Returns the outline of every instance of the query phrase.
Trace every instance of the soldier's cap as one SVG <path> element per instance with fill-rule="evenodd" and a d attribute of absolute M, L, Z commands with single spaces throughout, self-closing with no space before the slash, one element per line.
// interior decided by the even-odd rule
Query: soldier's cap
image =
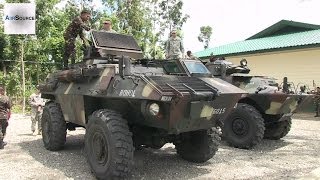
<path fill-rule="evenodd" d="M 175 28 L 171 30 L 171 33 L 176 33 L 177 31 L 177 29 Z"/>
<path fill-rule="evenodd" d="M 84 14 L 91 14 L 91 12 L 89 10 L 85 9 L 81 11 L 81 15 Z"/>
<path fill-rule="evenodd" d="M 112 23 L 111 19 L 105 19 L 103 22 L 103 24 L 112 24 Z"/>

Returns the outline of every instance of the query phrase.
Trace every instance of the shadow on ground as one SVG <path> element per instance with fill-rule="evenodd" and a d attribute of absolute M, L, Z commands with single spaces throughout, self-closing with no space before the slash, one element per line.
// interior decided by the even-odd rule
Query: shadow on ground
<path fill-rule="evenodd" d="M 315 113 L 297 113 L 292 116 L 293 119 L 306 120 L 316 121 L 320 121 L 320 117 L 314 117 L 315 115 Z"/>
<path fill-rule="evenodd" d="M 27 133 L 25 134 L 18 134 L 18 136 L 37 136 L 32 134 L 33 133 Z"/>
<path fill-rule="evenodd" d="M 182 160 L 176 153 L 175 147 L 168 147 L 157 150 L 147 148 L 135 152 L 134 157 L 134 164 L 132 176 L 130 179 L 182 179 L 197 177 L 209 172 L 207 169 L 202 168 L 200 164 L 192 163 Z M 86 160 L 84 148 L 84 135 L 69 135 L 65 146 L 63 150 L 54 152 L 48 151 L 43 147 L 42 139 L 19 143 L 18 145 L 36 160 L 48 168 L 52 169 L 56 169 L 64 173 L 65 176 L 76 179 L 95 179 Z M 28 134 L 21 134 L 22 137 Z M 204 164 L 208 166 L 208 163 Z"/>
<path fill-rule="evenodd" d="M 41 138 L 36 140 L 19 143 L 19 146 L 30 154 L 34 159 L 50 169 L 56 169 L 64 173 L 64 175 L 71 178 L 80 179 L 96 179 L 92 175 L 89 167 L 87 163 L 85 158 L 85 154 L 83 148 L 84 146 L 83 135 L 70 135 L 67 137 L 67 141 L 63 150 L 54 152 L 49 151 L 44 148 L 43 143 Z"/>
<path fill-rule="evenodd" d="M 134 152 L 134 163 L 132 177 L 129 179 L 146 179 L 150 180 L 157 179 L 187 179 L 203 177 L 203 175 L 214 175 L 214 168 L 225 167 L 234 167 L 235 162 L 255 164 L 257 167 L 262 166 L 269 169 L 279 168 L 280 167 L 274 167 L 277 160 L 288 156 L 298 156 L 303 159 L 311 156 L 318 157 L 318 140 L 290 134 L 283 139 L 279 140 L 264 140 L 252 149 L 248 150 L 240 149 L 229 147 L 225 141 L 222 141 L 219 150 L 215 156 L 206 163 L 200 164 L 188 162 L 182 159 L 177 155 L 173 145 L 166 145 L 162 148 L 158 150 L 147 148 Z M 86 156 L 84 150 L 84 134 L 79 135 L 68 135 L 66 144 L 63 150 L 56 152 L 47 151 L 43 146 L 42 139 L 19 143 L 20 147 L 31 155 L 34 159 L 50 169 L 56 169 L 63 173 L 67 177 L 75 179 L 95 179 L 86 160 Z M 260 165 L 256 160 L 261 159 L 269 159 L 268 163 Z M 311 145 L 308 149 L 304 149 L 305 144 L 299 142 L 303 140 L 306 141 Z M 293 151 L 288 147 L 293 145 L 298 149 L 303 149 L 299 152 Z M 28 136 L 28 134 L 20 134 L 20 136 Z M 288 171 L 284 165 L 283 171 Z M 279 172 L 279 169 L 275 169 L 273 172 Z"/>

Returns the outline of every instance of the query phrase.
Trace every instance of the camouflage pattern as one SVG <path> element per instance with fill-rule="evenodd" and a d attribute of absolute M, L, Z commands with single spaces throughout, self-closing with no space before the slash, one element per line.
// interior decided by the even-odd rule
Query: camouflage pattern
<path fill-rule="evenodd" d="M 5 95 L 1 95 L 0 93 L 0 149 L 3 149 L 3 141 L 5 134 L 6 136 L 6 131 L 8 124 L 8 116 L 10 112 L 9 111 L 11 107 L 11 102 L 9 97 Z"/>
<path fill-rule="evenodd" d="M 80 16 L 78 16 L 69 24 L 64 34 L 65 45 L 64 50 L 63 61 L 65 69 L 68 65 L 68 60 L 71 56 L 71 63 L 74 64 L 75 62 L 75 57 L 76 53 L 75 48 L 75 41 L 78 35 L 79 35 L 81 39 L 84 39 L 84 36 L 83 29 L 89 31 L 90 29 L 90 27 L 86 26 L 84 22 L 82 20 Z"/>
<path fill-rule="evenodd" d="M 76 53 L 75 44 L 76 38 L 68 38 L 66 39 L 65 37 L 65 44 L 64 49 L 63 62 L 64 68 L 68 67 L 68 59 L 71 58 L 71 64 L 74 64 L 75 63 Z"/>
<path fill-rule="evenodd" d="M 277 84 L 274 78 L 269 77 L 265 76 L 257 76 L 249 75 L 250 70 L 245 66 L 236 66 L 231 63 L 227 61 L 223 63 L 226 68 L 225 75 L 222 75 L 222 68 L 220 63 L 215 61 L 214 63 L 207 63 L 206 66 L 216 77 L 219 77 L 236 86 L 250 93 L 244 98 L 240 100 L 240 102 L 249 103 L 254 102 L 255 106 L 262 114 L 273 115 L 291 115 L 297 111 L 301 107 L 307 103 L 312 97 L 308 95 L 288 94 L 279 89 Z"/>
<path fill-rule="evenodd" d="M 107 64 L 102 68 L 85 68 L 61 71 L 53 74 L 47 79 L 47 84 L 41 86 L 43 97 L 50 98 L 54 98 L 61 106 L 65 120 L 85 127 L 88 117 L 94 111 L 101 108 L 113 109 L 124 114 L 133 113 L 127 116 L 129 122 L 164 129 L 173 134 L 202 129 L 206 129 L 215 125 L 217 120 L 225 118 L 245 92 L 217 78 L 208 78 L 182 77 L 171 75 L 164 75 L 158 76 L 136 73 L 123 77 L 119 76 L 118 64 Z M 155 102 L 160 105 L 162 111 L 161 115 L 154 117 L 150 116 L 146 111 L 150 102 Z M 151 67 L 140 67 L 138 71 L 145 70 L 152 71 Z M 95 106 L 88 106 L 88 104 L 95 104 Z M 114 105 L 120 103 L 119 107 Z"/>
<path fill-rule="evenodd" d="M 39 86 L 43 98 L 50 99 L 44 108 L 43 123 L 43 142 L 48 150 L 57 150 L 65 144 L 65 129 L 73 130 L 77 127 L 86 127 L 85 144 L 89 164 L 98 179 L 120 179 L 128 173 L 133 160 L 133 150 L 142 146 L 160 148 L 167 142 L 174 143 L 178 154 L 184 159 L 194 162 L 204 162 L 212 158 L 217 150 L 220 139 L 219 133 L 216 127 L 221 120 L 225 119 L 246 92 L 218 78 L 214 78 L 202 63 L 198 64 L 192 62 L 186 65 L 183 61 L 178 60 L 157 62 L 149 60 L 136 59 L 142 56 L 142 51 L 132 36 L 96 31 L 92 31 L 92 38 L 95 48 L 102 49 L 107 53 L 106 57 L 99 57 L 94 53 L 89 59 L 75 65 L 72 69 L 54 72 L 48 76 L 45 83 Z M 177 72 L 170 72 L 171 62 Z M 116 39 L 116 41 L 109 41 L 109 39 Z M 190 75 L 193 71 L 197 75 Z M 107 172 L 114 171 L 112 175 Z M 114 170 L 116 165 L 118 171 Z M 192 71 L 188 71 L 190 67 Z"/>
<path fill-rule="evenodd" d="M 38 134 L 40 134 L 42 128 L 41 127 L 41 118 L 43 110 L 45 103 L 44 99 L 41 98 L 41 94 L 39 93 L 34 93 L 30 96 L 29 101 L 29 102 L 31 106 L 31 131 L 34 132 L 35 132 L 36 127 L 35 129 L 36 124 L 38 124 Z"/>
<path fill-rule="evenodd" d="M 48 76 L 45 84 L 40 85 L 42 97 L 56 101 L 60 104 L 65 120 L 82 126 L 86 126 L 89 116 L 95 111 L 99 109 L 112 109 L 125 115 L 125 118 L 131 123 L 164 129 L 170 134 L 176 134 L 184 132 L 202 129 L 207 129 L 216 125 L 217 121 L 225 118 L 245 92 L 242 90 L 226 82 L 216 78 L 208 77 L 201 77 L 179 76 L 166 73 L 161 65 L 153 68 L 132 62 L 127 57 L 117 59 L 118 64 L 109 64 L 107 60 L 91 59 L 84 62 L 75 69 L 60 71 L 54 73 Z M 151 103 L 157 103 L 161 110 L 158 116 L 151 116 L 148 109 Z M 119 64 L 121 60 L 127 63 L 123 72 Z M 104 37 L 100 34 L 97 34 L 98 37 Z M 180 64 L 183 61 L 175 61 Z M 206 70 L 207 75 L 211 72 Z M 120 37 L 124 35 L 116 35 Z M 200 63 L 205 69 L 204 65 Z"/>
<path fill-rule="evenodd" d="M 180 59 L 184 54 L 184 46 L 182 40 L 178 37 L 175 38 L 171 37 L 170 37 L 166 44 L 166 57 L 169 59 Z"/>
<path fill-rule="evenodd" d="M 10 109 L 12 105 L 11 102 L 10 98 L 8 96 L 4 95 L 0 95 L 0 119 L 8 119 L 8 109 Z"/>
<path fill-rule="evenodd" d="M 82 40 L 84 38 L 83 29 L 87 31 L 91 30 L 90 29 L 90 27 L 86 25 L 83 21 L 80 16 L 77 16 L 76 18 L 72 20 L 72 21 L 68 26 L 64 34 L 64 38 L 67 39 L 71 38 L 75 38 L 79 35 Z"/>

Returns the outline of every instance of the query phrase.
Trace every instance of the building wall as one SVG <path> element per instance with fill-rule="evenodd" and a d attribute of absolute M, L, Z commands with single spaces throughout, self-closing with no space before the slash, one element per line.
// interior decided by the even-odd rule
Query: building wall
<path fill-rule="evenodd" d="M 320 84 L 320 48 L 310 48 L 306 49 L 283 51 L 279 51 L 267 53 L 254 54 L 248 55 L 234 56 L 226 57 L 226 61 L 227 59 L 235 64 L 239 64 L 239 61 L 243 58 L 247 59 L 248 65 L 251 70 L 250 74 L 259 75 L 265 75 L 277 78 L 279 83 L 281 83 L 284 76 L 288 77 L 288 82 L 293 82 L 296 87 L 303 83 L 307 84 L 311 88 L 313 89 L 313 79 L 318 87 Z"/>

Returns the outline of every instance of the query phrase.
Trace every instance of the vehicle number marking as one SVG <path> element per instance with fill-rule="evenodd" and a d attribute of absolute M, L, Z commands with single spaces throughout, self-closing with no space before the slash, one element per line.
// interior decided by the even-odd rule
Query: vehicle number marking
<path fill-rule="evenodd" d="M 226 109 L 227 108 L 219 108 L 217 109 L 213 108 L 213 110 L 212 114 L 221 114 L 225 113 Z"/>
<path fill-rule="evenodd" d="M 119 96 L 130 97 L 135 97 L 135 90 L 121 90 L 119 94 Z"/>
<path fill-rule="evenodd" d="M 170 96 L 162 96 L 161 99 L 161 101 L 171 101 L 172 99 L 172 97 Z"/>

